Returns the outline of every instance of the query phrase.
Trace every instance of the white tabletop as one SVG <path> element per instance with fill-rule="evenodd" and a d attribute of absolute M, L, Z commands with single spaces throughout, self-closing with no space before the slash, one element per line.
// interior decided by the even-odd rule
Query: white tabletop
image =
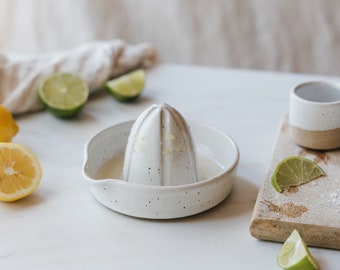
<path fill-rule="evenodd" d="M 280 269 L 275 259 L 282 244 L 256 240 L 249 233 L 250 220 L 257 194 L 270 162 L 281 119 L 288 111 L 288 96 L 291 88 L 301 82 L 323 78 L 314 76 L 174 65 L 161 65 L 148 72 L 146 88 L 138 102 L 130 104 L 119 103 L 104 92 L 93 96 L 76 119 L 61 120 L 46 112 L 41 112 L 19 117 L 20 132 L 12 141 L 24 144 L 37 154 L 43 169 L 43 180 L 34 194 L 15 203 L 0 203 L 0 269 L 103 269 Z M 230 135 L 238 144 L 240 152 L 240 163 L 233 191 L 225 201 L 207 212 L 183 219 L 158 221 L 133 218 L 112 211 L 100 204 L 91 194 L 82 173 L 84 158 L 84 146 L 91 136 L 108 126 L 136 118 L 150 104 L 166 102 L 178 110 L 185 118 L 215 127 Z M 337 250 L 310 248 L 321 269 L 339 269 L 340 254 Z"/>

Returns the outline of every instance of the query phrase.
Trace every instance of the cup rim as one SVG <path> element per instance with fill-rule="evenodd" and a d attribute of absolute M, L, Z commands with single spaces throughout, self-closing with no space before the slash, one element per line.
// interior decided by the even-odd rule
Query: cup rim
<path fill-rule="evenodd" d="M 301 101 L 306 103 L 320 105 L 336 105 L 340 104 L 340 99 L 335 101 L 315 101 L 304 98 L 299 95 L 298 94 L 297 92 L 302 88 L 306 86 L 314 85 L 318 85 L 330 87 L 335 89 L 338 90 L 339 94 L 339 98 L 340 96 L 340 84 L 335 82 L 321 81 L 306 81 L 308 82 L 304 82 L 297 85 L 292 89 L 292 96 Z"/>

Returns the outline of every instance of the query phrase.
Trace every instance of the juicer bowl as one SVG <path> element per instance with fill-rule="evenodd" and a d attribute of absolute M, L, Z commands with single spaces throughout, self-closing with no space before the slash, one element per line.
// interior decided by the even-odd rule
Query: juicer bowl
<path fill-rule="evenodd" d="M 194 183 L 172 186 L 155 186 L 129 182 L 121 179 L 109 178 L 99 179 L 97 175 L 101 167 L 113 158 L 124 154 L 131 128 L 134 122 L 129 121 L 106 128 L 95 135 L 89 140 L 85 147 L 85 162 L 83 168 L 83 173 L 93 195 L 100 203 L 113 210 L 120 213 L 135 217 L 151 219 L 169 219 L 189 216 L 203 212 L 215 206 L 224 200 L 228 196 L 232 189 L 239 161 L 239 151 L 237 146 L 233 139 L 224 133 L 214 128 L 206 126 L 193 122 L 188 122 L 197 151 L 199 153 L 198 166 L 204 168 L 206 159 L 213 160 L 221 168 L 212 172 L 206 171 L 206 178 Z"/>

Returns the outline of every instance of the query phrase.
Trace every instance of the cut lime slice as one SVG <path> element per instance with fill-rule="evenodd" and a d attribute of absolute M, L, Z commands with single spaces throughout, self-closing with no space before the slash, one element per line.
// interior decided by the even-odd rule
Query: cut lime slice
<path fill-rule="evenodd" d="M 291 156 L 281 161 L 276 167 L 271 180 L 272 186 L 279 192 L 280 192 L 293 186 L 297 186 L 311 181 L 327 174 L 323 170 L 317 164 L 312 161 L 308 159 L 296 156 Z"/>
<path fill-rule="evenodd" d="M 140 69 L 135 71 L 134 71 L 125 75 L 118 77 L 109 81 L 105 83 L 105 89 L 117 99 L 117 100 L 125 102 L 130 102 L 136 100 L 141 94 L 144 88 L 145 82 L 145 74 L 144 70 Z"/>
<path fill-rule="evenodd" d="M 301 269 L 306 270 L 317 270 L 318 267 L 312 256 L 305 243 L 298 232 L 298 231 L 294 230 L 285 242 L 279 252 L 277 260 L 280 267 L 286 270 L 297 270 Z"/>
<path fill-rule="evenodd" d="M 47 109 L 57 116 L 60 117 L 66 118 L 75 116 L 81 109 L 86 102 L 88 98 L 89 94 L 89 90 L 86 84 L 83 79 L 73 74 L 67 73 L 54 73 L 45 78 L 40 85 L 39 90 L 39 95 L 40 99 Z"/>

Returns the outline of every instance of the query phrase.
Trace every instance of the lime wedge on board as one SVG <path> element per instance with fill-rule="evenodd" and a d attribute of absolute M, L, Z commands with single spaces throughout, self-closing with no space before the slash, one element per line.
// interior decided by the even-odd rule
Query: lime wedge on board
<path fill-rule="evenodd" d="M 286 189 L 293 186 L 297 186 L 311 181 L 320 177 L 326 175 L 322 168 L 320 167 L 314 162 L 308 159 L 296 156 L 291 156 L 286 158 L 279 162 L 274 171 L 271 181 L 273 187 L 279 192 L 281 192 Z"/>

